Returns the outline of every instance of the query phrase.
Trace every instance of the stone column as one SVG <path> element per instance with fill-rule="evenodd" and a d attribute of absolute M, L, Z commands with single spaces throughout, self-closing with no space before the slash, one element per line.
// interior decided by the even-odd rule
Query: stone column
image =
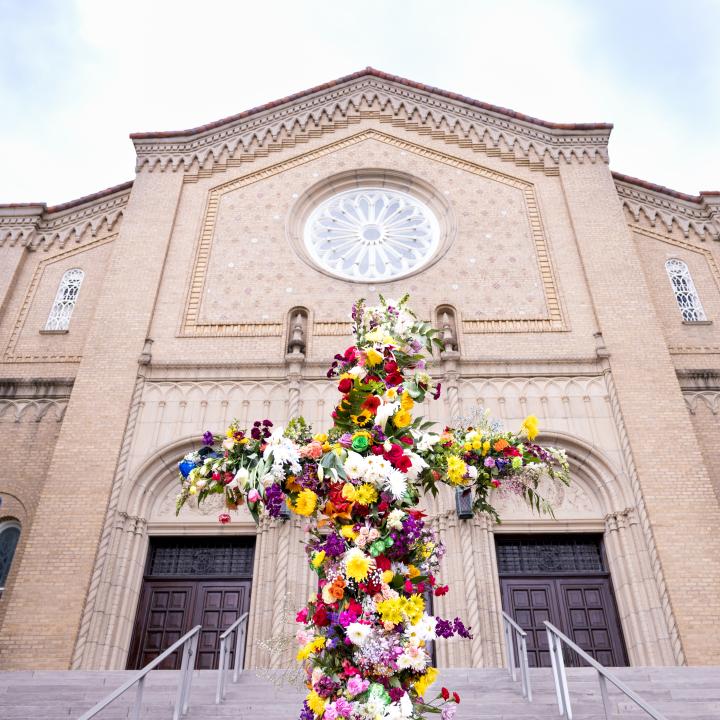
<path fill-rule="evenodd" d="M 0 666 L 16 669 L 65 669 L 69 667 L 89 586 L 104 519 L 136 381 L 138 363 L 148 332 L 182 186 L 182 172 L 139 172 L 134 183 L 119 236 L 114 240 L 112 253 L 71 396 L 21 564 L 17 582 L 10 591 L 0 653 Z"/>
<path fill-rule="evenodd" d="M 647 516 L 652 533 L 654 573 L 662 594 L 668 625 L 675 628 L 681 647 L 678 654 L 691 664 L 716 663 L 720 637 L 720 595 L 717 590 L 720 582 L 720 510 L 684 402 L 673 364 L 644 275 L 638 252 L 631 237 L 610 171 L 603 162 L 561 163 L 560 174 L 569 214 L 602 337 L 609 354 L 608 362 L 616 390 L 620 418 L 626 430 L 637 474 L 636 500 L 640 513 Z M 664 272 L 662 266 L 649 271 Z"/>

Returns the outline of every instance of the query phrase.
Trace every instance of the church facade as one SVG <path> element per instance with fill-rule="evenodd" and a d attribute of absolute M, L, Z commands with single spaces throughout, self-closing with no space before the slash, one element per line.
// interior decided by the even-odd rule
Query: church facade
<path fill-rule="evenodd" d="M 265 520 L 258 527 L 240 510 L 228 526 L 217 523 L 222 506 L 185 507 L 176 519 L 177 460 L 199 444 L 203 430 L 223 431 L 230 419 L 283 421 L 300 413 L 320 432 L 327 424 L 338 390 L 324 375 L 333 357 L 350 343 L 349 309 L 355 298 L 410 294 L 413 310 L 440 329 L 447 345 L 432 364 L 444 394 L 421 413 L 443 426 L 481 406 L 512 429 L 529 413 L 539 416 L 542 442 L 567 449 L 573 479 L 569 488 L 543 487 L 556 517 L 535 515 L 512 496 L 495 496 L 502 523 L 468 515 L 450 491 L 425 505 L 447 548 L 443 578 L 452 592 L 433 601 L 437 614 L 467 619 L 475 638 L 437 646 L 439 667 L 497 666 L 503 662 L 502 609 L 529 631 L 531 664 L 549 663 L 542 622 L 549 619 L 606 665 L 718 664 L 720 660 L 720 470 L 716 462 L 720 421 L 720 192 L 690 196 L 610 171 L 607 124 L 554 124 L 369 69 L 190 131 L 132 134 L 138 160 L 134 181 L 61 205 L 0 205 L 0 433 L 4 460 L 0 483 L 0 668 L 111 669 L 139 667 L 196 624 L 203 625 L 198 667 L 217 665 L 217 636 L 241 612 L 250 612 L 246 664 L 255 667 L 284 664 L 287 653 L 270 652 L 274 640 L 292 631 L 291 608 L 313 590 L 297 518 Z"/>

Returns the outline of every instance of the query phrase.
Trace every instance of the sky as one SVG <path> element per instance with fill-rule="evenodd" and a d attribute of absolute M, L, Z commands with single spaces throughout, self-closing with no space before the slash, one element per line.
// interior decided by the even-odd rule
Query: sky
<path fill-rule="evenodd" d="M 131 179 L 134 174 L 134 149 L 128 133 L 182 129 L 204 124 L 362 69 L 368 66 L 554 122 L 613 122 L 609 149 L 611 169 L 689 193 L 720 188 L 720 0 L 537 0 L 365 0 L 361 2 L 210 0 L 0 0 L 0 202 L 64 202 Z"/>

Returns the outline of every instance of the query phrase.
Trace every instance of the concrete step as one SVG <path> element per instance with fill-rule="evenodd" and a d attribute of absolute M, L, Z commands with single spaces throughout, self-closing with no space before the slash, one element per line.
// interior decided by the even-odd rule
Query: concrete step
<path fill-rule="evenodd" d="M 11 720 L 67 720 L 78 717 L 132 676 L 133 672 L 58 672 L 0 672 L 0 718 Z M 442 671 L 437 687 L 444 685 L 460 693 L 461 701 L 456 720 L 548 720 L 560 717 L 550 669 L 532 669 L 533 703 L 528 703 L 521 696 L 519 682 L 513 683 L 504 669 L 449 669 Z M 238 720 L 296 720 L 305 689 L 269 682 L 267 672 L 245 671 L 236 685 L 228 680 L 226 702 L 219 706 L 214 704 L 217 673 L 209 671 L 194 672 L 189 720 L 211 718 L 234 718 Z M 696 668 L 621 668 L 612 670 L 621 680 L 670 720 L 718 720 L 720 716 L 720 667 Z M 144 720 L 170 720 L 180 674 L 172 671 L 156 671 L 147 676 L 141 716 Z M 578 720 L 605 720 L 596 673 L 588 668 L 569 668 L 568 673 L 574 717 Z M 619 691 L 610 688 L 611 720 L 647 718 L 646 714 Z M 134 687 L 97 716 L 101 720 L 126 720 L 131 717 L 135 699 Z"/>

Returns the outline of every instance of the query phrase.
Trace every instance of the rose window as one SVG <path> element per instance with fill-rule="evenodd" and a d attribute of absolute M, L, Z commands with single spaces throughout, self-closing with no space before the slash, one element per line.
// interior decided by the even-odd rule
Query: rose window
<path fill-rule="evenodd" d="M 381 188 L 362 188 L 343 192 L 330 197 L 316 207 L 306 222 L 304 237 L 306 248 L 315 262 L 335 276 L 354 281 L 380 281 L 400 278 L 416 271 L 428 263 L 439 247 L 439 225 L 434 214 L 427 205 L 405 192 Z"/>

